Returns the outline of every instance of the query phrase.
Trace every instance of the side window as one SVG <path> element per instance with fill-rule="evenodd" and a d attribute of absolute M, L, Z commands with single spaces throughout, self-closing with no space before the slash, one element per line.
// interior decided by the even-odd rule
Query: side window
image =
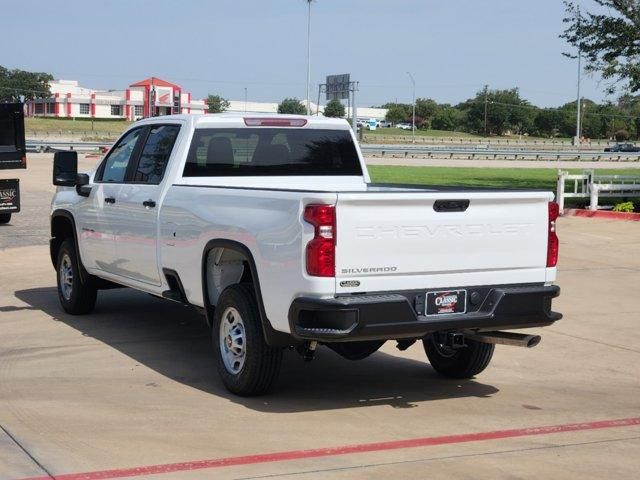
<path fill-rule="evenodd" d="M 98 175 L 97 181 L 103 182 L 122 183 L 124 182 L 126 171 L 137 143 L 142 132 L 142 128 L 138 128 L 129 132 L 113 147 L 105 161 Z"/>
<path fill-rule="evenodd" d="M 174 144 L 180 129 L 179 125 L 161 125 L 159 126 L 151 126 L 146 142 L 141 154 L 134 176 L 133 181 L 152 184 L 159 184 L 162 179 L 168 161 Z"/>

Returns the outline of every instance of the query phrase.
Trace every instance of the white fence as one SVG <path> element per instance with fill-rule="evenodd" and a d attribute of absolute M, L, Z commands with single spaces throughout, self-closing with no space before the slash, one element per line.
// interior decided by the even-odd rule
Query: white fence
<path fill-rule="evenodd" d="M 561 213 L 564 208 L 565 198 L 590 198 L 590 210 L 595 211 L 598 207 L 599 196 L 612 197 L 632 197 L 636 196 L 640 197 L 640 174 L 636 176 L 622 175 L 596 175 L 594 170 L 584 170 L 582 174 L 571 174 L 566 171 L 559 170 L 557 184 L 557 200 Z M 572 187 L 567 192 L 567 186 Z"/>

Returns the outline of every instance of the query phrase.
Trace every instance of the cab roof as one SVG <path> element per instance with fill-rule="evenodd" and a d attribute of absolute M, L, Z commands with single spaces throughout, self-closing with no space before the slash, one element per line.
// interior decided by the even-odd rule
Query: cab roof
<path fill-rule="evenodd" d="M 195 128 L 219 127 L 220 128 L 241 128 L 248 127 L 246 120 L 253 121 L 265 120 L 265 126 L 278 127 L 268 120 L 281 121 L 291 120 L 294 125 L 281 125 L 282 127 L 291 128 L 310 128 L 347 130 L 351 127 L 345 119 L 319 116 L 294 115 L 282 114 L 273 114 L 225 112 L 216 114 L 191 114 L 171 115 L 148 118 L 136 122 L 136 124 L 157 123 L 163 123 L 178 120 L 185 122 Z M 302 125 L 295 125 L 303 120 L 307 122 Z M 260 125 L 249 125 L 254 126 L 260 127 Z"/>

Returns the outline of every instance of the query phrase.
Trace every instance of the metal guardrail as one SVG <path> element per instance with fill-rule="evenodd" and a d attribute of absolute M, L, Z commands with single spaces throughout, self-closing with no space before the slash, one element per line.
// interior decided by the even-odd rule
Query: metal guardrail
<path fill-rule="evenodd" d="M 66 150 L 74 150 L 84 152 L 94 152 L 109 148 L 113 142 L 77 142 L 73 141 L 69 142 L 61 141 L 48 141 L 27 141 L 26 144 L 27 151 L 32 152 L 52 152 Z"/>
<path fill-rule="evenodd" d="M 607 152 L 591 150 L 558 151 L 496 148 L 476 148 L 425 146 L 411 145 L 378 145 L 362 144 L 361 149 L 366 156 L 392 158 L 436 158 L 465 159 L 490 159 L 523 160 L 540 161 L 544 160 L 597 161 L 622 162 L 640 162 L 640 152 L 634 153 Z M 85 152 L 97 151 L 108 149 L 113 142 L 41 141 L 26 141 L 27 150 L 34 152 L 43 152 L 63 150 L 73 150 Z"/>
<path fill-rule="evenodd" d="M 409 146 L 393 145 L 371 145 L 363 144 L 359 146 L 365 155 L 374 157 L 397 158 L 425 158 L 476 159 L 537 160 L 601 161 L 626 162 L 640 162 L 640 152 L 634 153 L 607 152 L 592 150 L 570 150 L 561 151 L 520 149 L 516 148 L 484 148 L 421 146 L 413 145 Z"/>
<path fill-rule="evenodd" d="M 576 149 L 571 140 L 565 139 L 543 139 L 537 138 L 533 139 L 525 136 L 521 138 L 502 138 L 492 137 L 488 138 L 478 137 L 436 137 L 417 135 L 414 142 L 418 144 L 437 145 L 452 145 L 471 146 L 475 145 L 506 146 L 524 146 L 529 148 L 546 149 Z M 364 143 L 381 144 L 395 144 L 408 143 L 412 140 L 410 135 L 399 135 L 369 134 L 365 132 L 363 136 Z M 618 142 L 601 139 L 595 139 L 578 147 L 587 149 L 596 147 L 598 148 L 612 145 Z"/>

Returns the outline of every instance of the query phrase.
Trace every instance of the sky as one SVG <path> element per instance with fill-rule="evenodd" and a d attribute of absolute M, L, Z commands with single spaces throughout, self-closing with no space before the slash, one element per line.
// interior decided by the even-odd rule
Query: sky
<path fill-rule="evenodd" d="M 249 101 L 279 102 L 286 97 L 306 98 L 307 0 L 13 0 L 3 4 L 3 18 L 16 20 L 3 22 L 3 40 L 0 46 L 0 66 L 48 72 L 58 79 L 79 80 L 82 86 L 97 89 L 122 89 L 137 81 L 153 75 L 178 84 L 198 98 L 215 93 L 232 100 L 243 100 L 245 87 Z M 410 103 L 412 98 L 411 71 L 416 83 L 416 96 L 454 104 L 471 97 L 486 84 L 492 89 L 518 87 L 522 96 L 538 106 L 557 106 L 576 99 L 577 62 L 561 54 L 571 48 L 558 36 L 563 30 L 564 9 L 561 0 L 312 0 L 311 45 L 312 100 L 317 97 L 318 83 L 324 83 L 326 75 L 348 73 L 359 82 L 358 106 L 372 106 L 394 101 Z M 614 99 L 605 95 L 605 86 L 598 77 L 582 75 L 583 96 L 598 101 Z M 592 0 L 579 2 L 587 9 L 593 6 Z"/>

